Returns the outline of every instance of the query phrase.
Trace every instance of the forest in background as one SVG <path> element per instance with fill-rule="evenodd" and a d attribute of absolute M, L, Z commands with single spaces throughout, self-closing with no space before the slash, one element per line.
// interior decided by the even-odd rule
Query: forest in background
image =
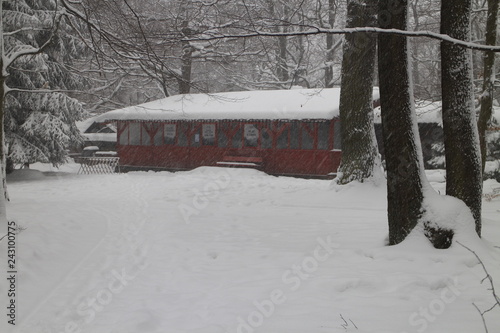
<path fill-rule="evenodd" d="M 58 165 L 65 160 L 67 147 L 83 140 L 73 123 L 89 115 L 138 104 L 181 93 L 203 93 L 246 90 L 332 87 L 340 86 L 344 36 L 340 34 L 300 34 L 316 29 L 340 29 L 346 26 L 347 0 L 286 1 L 282 0 L 187 0 L 105 0 L 68 1 L 71 11 L 55 0 L 3 0 L 3 37 L 6 50 L 22 46 L 40 47 L 53 32 L 51 42 L 35 54 L 18 58 L 8 70 L 6 85 L 13 90 L 6 98 L 6 134 L 9 159 L 16 163 L 50 162 Z M 441 65 L 438 41 L 423 37 L 409 38 L 415 99 L 436 101 L 441 99 Z M 440 32 L 440 0 L 413 0 L 408 3 L 408 30 Z M 485 42 L 487 1 L 472 0 L 471 41 L 480 44 Z M 482 93 L 483 73 L 483 51 L 473 51 L 473 68 L 476 99 Z M 238 36 L 257 32 L 263 32 L 276 35 L 244 38 Z M 356 48 L 363 49 L 370 38 L 362 37 L 356 40 Z M 494 100 L 498 104 L 500 97 L 497 80 Z M 378 76 L 373 83 L 378 86 Z"/>

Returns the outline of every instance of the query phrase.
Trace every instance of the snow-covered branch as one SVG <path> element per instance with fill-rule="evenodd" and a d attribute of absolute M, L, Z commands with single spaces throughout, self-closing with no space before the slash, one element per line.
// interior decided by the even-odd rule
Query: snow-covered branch
<path fill-rule="evenodd" d="M 51 31 L 49 36 L 45 42 L 40 46 L 36 47 L 29 45 L 18 45 L 14 47 L 3 55 L 2 67 L 2 74 L 7 76 L 7 68 L 17 59 L 23 56 L 40 54 L 50 45 L 57 31 L 58 31 L 61 19 L 62 18 L 61 13 L 56 11 L 54 15 L 53 23 Z"/>
<path fill-rule="evenodd" d="M 308 30 L 299 31 L 277 32 L 266 31 L 260 30 L 256 30 L 245 33 L 227 34 L 214 34 L 210 36 L 205 35 L 201 37 L 192 37 L 186 40 L 191 41 L 199 41 L 232 38 L 272 37 L 278 37 L 307 36 L 323 34 L 343 34 L 364 33 L 393 34 L 411 37 L 426 37 L 462 46 L 470 49 L 482 51 L 500 52 L 500 46 L 493 46 L 480 44 L 456 39 L 444 34 L 437 33 L 430 31 L 412 31 L 396 29 L 386 29 L 374 27 L 348 28 L 330 29 L 312 26 L 307 26 Z"/>

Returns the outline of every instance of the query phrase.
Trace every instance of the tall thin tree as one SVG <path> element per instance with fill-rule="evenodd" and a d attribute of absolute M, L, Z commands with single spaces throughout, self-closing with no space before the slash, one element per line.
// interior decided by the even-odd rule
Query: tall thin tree
<path fill-rule="evenodd" d="M 493 106 L 495 75 L 495 52 L 485 52 L 484 57 L 483 84 L 482 93 L 480 97 L 481 107 L 478 122 L 478 129 L 480 141 L 482 164 L 482 172 L 484 173 L 487 152 L 486 147 L 486 133 L 487 127 L 492 115 Z M 497 26 L 499 6 L 499 0 L 488 0 L 488 8 L 485 41 L 487 45 L 495 45 L 497 37 Z"/>

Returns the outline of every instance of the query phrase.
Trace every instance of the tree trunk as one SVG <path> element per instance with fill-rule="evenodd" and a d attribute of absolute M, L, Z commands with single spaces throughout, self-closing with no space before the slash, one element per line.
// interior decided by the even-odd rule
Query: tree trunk
<path fill-rule="evenodd" d="M 191 84 L 192 64 L 192 57 L 193 49 L 189 41 L 182 40 L 181 44 L 182 48 L 181 63 L 181 76 L 178 80 L 179 90 L 179 94 L 186 94 L 190 93 Z M 182 23 L 182 30 L 181 30 L 183 38 L 189 38 L 193 36 L 193 31 L 188 27 L 189 23 L 187 19 L 187 8 L 183 7 L 182 12 L 184 19 Z"/>
<path fill-rule="evenodd" d="M 179 94 L 186 94 L 190 93 L 191 84 L 192 62 L 192 53 L 193 51 L 191 46 L 188 41 L 183 41 L 182 44 L 181 68 L 181 77 L 178 81 L 179 87 Z"/>
<path fill-rule="evenodd" d="M 486 132 L 489 121 L 492 115 L 495 74 L 495 52 L 485 52 L 484 57 L 484 69 L 483 92 L 480 99 L 481 107 L 478 123 L 478 127 L 481 151 L 482 169 L 482 173 L 484 174 L 487 151 L 486 150 Z M 488 0 L 488 9 L 486 31 L 486 45 L 495 45 L 497 36 L 497 25 L 499 5 L 499 0 Z"/>
<path fill-rule="evenodd" d="M 375 168 L 380 167 L 378 156 L 378 149 L 375 134 L 373 119 L 373 85 L 376 50 L 376 35 L 364 33 L 346 34 L 343 53 L 341 90 L 340 99 L 340 110 L 342 145 L 342 160 L 339 172 L 338 184 L 346 184 L 352 181 L 363 181 L 374 175 Z M 351 1 L 347 5 L 347 28 L 370 26 L 375 26 L 377 6 L 376 0 Z"/>
<path fill-rule="evenodd" d="M 412 39 L 412 64 L 414 91 L 415 95 L 418 97 L 422 95 L 418 92 L 421 90 L 420 87 L 421 82 L 420 81 L 419 61 L 417 55 L 419 54 L 418 49 L 418 39 Z M 414 24 L 414 30 L 417 31 L 420 29 L 419 22 L 419 14 L 417 6 L 418 0 L 410 3 Z"/>
<path fill-rule="evenodd" d="M 288 82 L 290 78 L 288 69 L 287 58 L 287 51 L 288 41 L 287 36 L 278 36 L 277 39 L 277 48 L 275 49 L 276 63 L 276 76 L 279 82 L 282 86 Z M 269 13 L 269 17 L 278 22 L 288 22 L 288 8 L 286 3 L 283 3 L 283 16 L 279 18 L 275 6 L 275 0 L 267 0 L 267 5 Z M 285 33 L 288 31 L 288 27 L 284 24 L 282 29 L 280 28 L 281 24 L 275 23 L 273 28 L 274 32 L 279 33 Z"/>
<path fill-rule="evenodd" d="M 326 56 L 325 79 L 325 88 L 329 88 L 333 87 L 333 71 L 334 49 L 334 43 L 333 34 L 326 34 Z M 328 16 L 328 20 L 329 26 L 327 27 L 331 29 L 334 27 L 335 19 L 335 7 L 336 5 L 335 0 L 329 0 L 328 4 L 328 9 L 329 13 Z"/>
<path fill-rule="evenodd" d="M 397 244 L 404 240 L 416 225 L 423 213 L 423 187 L 424 175 L 421 148 L 416 142 L 420 142 L 413 103 L 413 91 L 410 76 L 408 50 L 408 44 L 405 37 L 394 34 L 380 34 L 378 38 L 379 46 L 379 72 L 383 142 L 385 150 L 387 177 L 388 205 L 389 244 Z M 407 0 L 380 0 L 379 5 L 379 23 L 382 28 L 407 30 Z"/>
<path fill-rule="evenodd" d="M 4 63 L 5 57 L 4 35 L 3 24 L 3 8 L 1 3 L 0 5 L 0 170 L 1 174 L 0 189 L 0 225 L 5 223 L 5 231 L 7 227 L 6 206 L 5 203 L 9 198 L 7 190 L 6 175 L 6 158 L 7 152 L 5 144 L 5 126 L 4 122 L 5 118 L 5 96 L 6 92 L 5 85 L 6 78 L 8 74 L 6 69 L 8 64 Z"/>
<path fill-rule="evenodd" d="M 279 38 L 278 36 L 277 67 L 277 74 L 279 81 L 283 83 L 287 83 L 290 79 L 289 74 L 287 60 L 287 49 L 288 41 L 286 36 L 280 36 Z M 283 32 L 286 32 L 286 28 L 285 31 Z"/>
<path fill-rule="evenodd" d="M 442 81 L 442 110 L 446 168 L 446 190 L 447 194 L 463 200 L 470 209 L 475 220 L 477 233 L 481 236 L 481 217 L 482 183 L 481 161 L 478 132 L 475 116 L 473 94 L 473 84 L 471 62 L 471 52 L 463 47 L 442 41 L 441 47 Z M 469 40 L 470 28 L 471 0 L 456 0 L 452 1 L 441 1 L 441 33 L 463 40 Z"/>
<path fill-rule="evenodd" d="M 278 39 L 278 77 L 281 82 L 286 83 L 290 80 L 290 78 L 287 60 L 287 56 L 288 40 L 286 36 L 279 36 Z M 289 15 L 288 4 L 285 2 L 283 5 L 283 21 L 286 22 L 290 21 Z M 283 27 L 282 32 L 287 33 L 288 31 L 288 27 L 285 22 L 285 24 Z M 277 27 L 278 31 L 280 29 Z"/>
<path fill-rule="evenodd" d="M 0 182 L 0 227 L 2 231 L 0 233 L 7 233 L 7 226 L 6 207 L 5 202 L 8 197 L 7 191 L 6 176 L 6 151 L 4 141 L 4 126 L 5 94 L 5 77 L 3 73 L 0 73 L 0 163 L 0 167 L 2 178 Z M 0 58 L 0 71 L 4 70 L 3 69 L 3 62 Z M 3 54 L 3 44 L 0 48 L 0 54 L 4 55 Z M 0 34 L 0 38 L 4 37 Z M 0 31 L 1 33 L 1 24 L 0 26 Z M 2 14 L 0 9 L 0 15 Z"/>
<path fill-rule="evenodd" d="M 181 1 L 180 13 L 182 20 L 181 28 L 182 38 L 181 44 L 182 48 L 181 61 L 181 77 L 177 79 L 179 88 L 179 94 L 186 94 L 190 93 L 191 86 L 192 64 L 192 58 L 193 48 L 188 40 L 184 39 L 189 38 L 194 35 L 194 31 L 189 27 L 189 11 L 192 5 L 192 0 Z"/>

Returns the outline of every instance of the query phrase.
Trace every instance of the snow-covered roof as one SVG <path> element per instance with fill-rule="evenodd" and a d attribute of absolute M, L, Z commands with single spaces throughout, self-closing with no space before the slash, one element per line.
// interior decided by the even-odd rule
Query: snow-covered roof
<path fill-rule="evenodd" d="M 85 133 L 90 126 L 95 122 L 95 117 L 91 117 L 78 122 L 77 120 L 76 125 L 77 127 L 81 133 Z"/>
<path fill-rule="evenodd" d="M 436 123 L 441 125 L 442 121 L 441 112 L 442 106 L 441 102 L 435 102 L 423 100 L 416 100 L 415 103 L 415 110 L 417 118 L 417 123 Z M 380 106 L 374 109 L 374 123 L 381 123 L 381 111 Z"/>
<path fill-rule="evenodd" d="M 117 137 L 117 133 L 83 133 L 82 135 L 84 136 L 86 141 L 97 142 L 97 141 L 104 142 L 116 142 Z"/>
<path fill-rule="evenodd" d="M 75 123 L 77 127 L 82 134 L 92 134 L 87 132 L 92 125 L 96 122 L 96 119 L 100 116 L 98 115 L 94 115 L 90 117 L 81 121 L 78 121 Z M 112 131 L 116 133 L 116 127 L 112 124 L 110 124 L 104 125 Z M 113 133 L 105 132 L 107 133 L 100 133 L 103 134 L 115 134 Z"/>
<path fill-rule="evenodd" d="M 114 124 L 108 124 L 105 126 L 114 132 L 111 133 L 107 132 L 95 133 L 89 133 L 87 132 L 95 122 L 98 116 L 94 116 L 81 121 L 75 123 L 80 132 L 84 137 L 86 141 L 95 142 L 116 142 L 116 128 Z"/>
<path fill-rule="evenodd" d="M 265 90 L 261 91 L 250 91 L 204 94 L 194 94 L 178 95 L 142 104 L 108 112 L 96 118 L 97 122 L 104 122 L 120 120 L 185 120 L 204 119 L 208 120 L 237 119 L 247 119 L 251 120 L 270 119 L 331 119 L 339 115 L 339 108 L 340 88 L 326 88 L 322 89 Z M 378 89 L 374 89 L 374 98 L 378 98 Z"/>
<path fill-rule="evenodd" d="M 432 101 L 421 100 L 417 100 L 415 103 L 415 109 L 418 123 L 434 123 L 438 124 L 442 127 L 442 105 L 441 101 L 432 102 Z M 492 120 L 493 118 L 493 124 L 500 124 L 500 107 L 494 106 L 493 109 Z M 380 106 L 374 109 L 374 123 L 381 123 L 381 113 Z"/>

